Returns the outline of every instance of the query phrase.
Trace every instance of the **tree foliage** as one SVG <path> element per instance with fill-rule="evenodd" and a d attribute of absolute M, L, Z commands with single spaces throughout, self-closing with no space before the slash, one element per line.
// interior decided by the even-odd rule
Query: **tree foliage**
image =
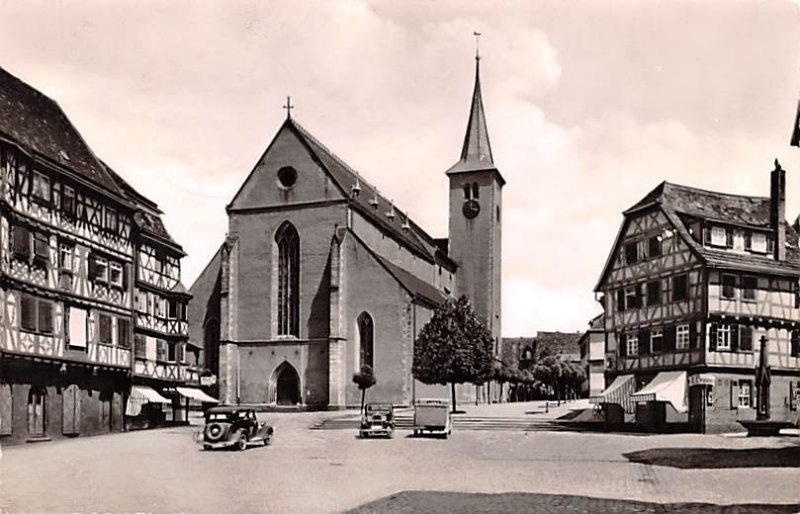
<path fill-rule="evenodd" d="M 438 307 L 429 321 L 423 326 L 415 343 L 413 365 L 412 369 L 414 377 L 426 384 L 450 384 L 454 392 L 454 384 L 463 383 L 483 384 L 493 376 L 493 340 L 490 332 L 474 313 L 467 298 L 463 296 L 456 300 L 449 299 Z M 455 397 L 453 397 L 453 405 L 455 410 Z"/>
<path fill-rule="evenodd" d="M 376 379 L 372 367 L 368 365 L 364 365 L 359 372 L 355 373 L 352 379 L 354 383 L 358 385 L 358 388 L 362 391 L 361 400 L 361 412 L 364 408 L 366 390 L 376 384 Z"/>

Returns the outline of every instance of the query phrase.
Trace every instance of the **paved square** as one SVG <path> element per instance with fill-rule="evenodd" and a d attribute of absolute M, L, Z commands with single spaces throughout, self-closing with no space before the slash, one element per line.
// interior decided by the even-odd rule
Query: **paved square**
<path fill-rule="evenodd" d="M 410 437 L 410 431 L 400 430 L 392 440 L 359 440 L 354 429 L 309 430 L 325 418 L 344 416 L 340 413 L 260 414 L 277 427 L 274 446 L 251 448 L 244 452 L 224 451 L 202 452 L 191 438 L 196 427 L 181 427 L 4 448 L 0 468 L 0 507 L 6 512 L 341 512 L 405 491 L 445 491 L 467 493 L 541 493 L 643 501 L 664 504 L 695 502 L 718 504 L 799 504 L 798 466 L 752 468 L 682 469 L 629 461 L 623 454 L 661 448 L 774 449 L 797 447 L 797 437 L 763 438 L 731 438 L 696 435 L 632 435 L 540 430 L 455 430 L 450 440 Z M 540 406 L 521 405 L 470 408 L 467 415 L 476 418 L 487 413 L 524 420 L 545 416 L 523 414 L 538 411 Z"/>

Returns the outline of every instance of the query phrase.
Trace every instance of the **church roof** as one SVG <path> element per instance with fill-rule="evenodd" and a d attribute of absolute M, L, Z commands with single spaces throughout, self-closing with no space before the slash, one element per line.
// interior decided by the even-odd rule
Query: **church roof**
<path fill-rule="evenodd" d="M 435 287 L 427 282 L 417 277 L 383 257 L 375 253 L 376 258 L 380 261 L 389 272 L 406 290 L 414 296 L 420 297 L 437 306 L 445 300 L 445 295 Z"/>
<path fill-rule="evenodd" d="M 439 253 L 434 239 L 404 213 L 397 209 L 393 202 L 386 198 L 372 185 L 292 118 L 288 118 L 286 124 L 295 131 L 331 176 L 336 185 L 349 197 L 352 205 L 363 215 L 377 225 L 379 229 L 388 232 L 415 251 L 431 261 L 438 257 L 455 270 L 455 265 L 445 254 L 437 255 Z M 352 193 L 357 183 L 360 190 L 358 196 Z M 386 215 L 389 210 L 395 210 L 393 219 Z"/>
<path fill-rule="evenodd" d="M 459 161 L 448 170 L 447 174 L 465 173 L 474 171 L 497 170 L 493 160 L 492 152 L 487 129 L 486 118 L 482 100 L 480 77 L 480 57 L 476 57 L 475 81 L 468 123 Z"/>
<path fill-rule="evenodd" d="M 64 168 L 93 185 L 117 196 L 123 196 L 120 188 L 55 101 L 9 73 L 0 66 L 0 137 L 5 137 L 16 143 L 24 150 Z"/>

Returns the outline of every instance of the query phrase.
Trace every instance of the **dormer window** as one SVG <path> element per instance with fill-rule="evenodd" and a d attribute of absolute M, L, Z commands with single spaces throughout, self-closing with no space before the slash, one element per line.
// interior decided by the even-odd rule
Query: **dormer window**
<path fill-rule="evenodd" d="M 751 251 L 757 253 L 767 253 L 767 239 L 766 234 L 762 233 L 753 233 L 751 237 Z"/>
<path fill-rule="evenodd" d="M 726 232 L 725 228 L 720 226 L 713 226 L 711 229 L 711 245 L 723 247 L 726 246 L 727 241 Z"/>

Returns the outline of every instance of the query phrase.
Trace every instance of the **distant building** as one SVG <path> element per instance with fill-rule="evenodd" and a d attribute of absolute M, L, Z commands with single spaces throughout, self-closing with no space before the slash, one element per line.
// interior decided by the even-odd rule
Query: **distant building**
<path fill-rule="evenodd" d="M 560 356 L 564 360 L 577 364 L 581 363 L 581 352 L 579 342 L 582 334 L 578 332 L 572 333 L 539 331 L 536 337 L 507 337 L 502 339 L 502 345 L 501 360 L 509 367 L 523 370 L 532 368 L 544 352 Z"/>
<path fill-rule="evenodd" d="M 800 374 L 800 251 L 798 244 L 799 225 L 786 223 L 786 175 L 776 161 L 769 197 L 745 196 L 709 191 L 663 182 L 627 211 L 595 291 L 601 293 L 605 311 L 604 324 L 608 362 L 605 397 L 622 406 L 641 423 L 660 426 L 667 422 L 689 423 L 692 429 L 717 432 L 740 429 L 736 421 L 755 418 L 756 388 L 754 373 L 759 357 L 759 341 L 766 337 L 771 371 L 771 417 L 777 420 L 796 420 Z M 627 388 L 639 394 L 619 393 Z"/>
<path fill-rule="evenodd" d="M 582 388 L 582 393 L 584 397 L 595 396 L 601 393 L 605 387 L 605 380 L 604 376 L 605 366 L 605 336 L 603 318 L 601 314 L 590 321 L 589 328 L 581 337 L 579 341 L 581 361 L 580 359 L 580 365 L 586 375 L 586 379 Z"/>

